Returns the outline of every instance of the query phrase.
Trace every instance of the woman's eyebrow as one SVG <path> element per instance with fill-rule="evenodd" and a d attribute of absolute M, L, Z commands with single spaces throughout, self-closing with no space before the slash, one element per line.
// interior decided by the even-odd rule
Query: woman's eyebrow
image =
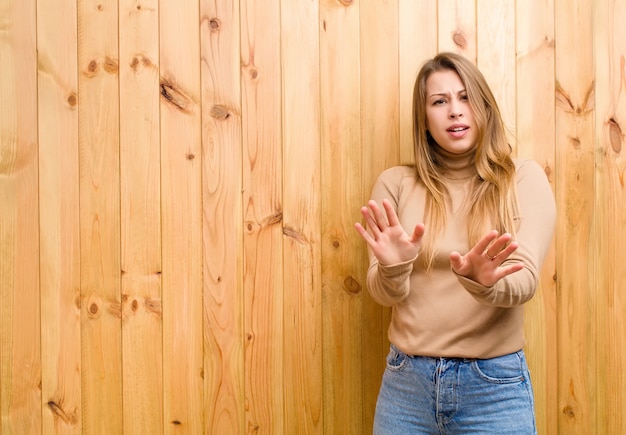
<path fill-rule="evenodd" d="M 446 96 L 450 95 L 450 93 L 446 91 L 442 91 L 440 92 L 435 92 L 429 95 L 428 97 L 441 96 Z M 456 95 L 462 94 L 466 92 L 466 89 L 464 88 L 462 89 L 455 92 Z"/>

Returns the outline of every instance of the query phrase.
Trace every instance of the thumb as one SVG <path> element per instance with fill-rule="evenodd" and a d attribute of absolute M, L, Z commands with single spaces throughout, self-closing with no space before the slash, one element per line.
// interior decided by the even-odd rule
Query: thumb
<path fill-rule="evenodd" d="M 451 252 L 449 257 L 451 266 L 455 271 L 461 269 L 463 262 L 462 256 L 461 256 L 459 252 L 455 251 L 454 251 L 452 252 Z"/>
<path fill-rule="evenodd" d="M 425 228 L 423 224 L 417 224 L 414 229 L 412 234 L 411 239 L 414 242 L 419 242 L 424 234 L 425 230 Z"/>

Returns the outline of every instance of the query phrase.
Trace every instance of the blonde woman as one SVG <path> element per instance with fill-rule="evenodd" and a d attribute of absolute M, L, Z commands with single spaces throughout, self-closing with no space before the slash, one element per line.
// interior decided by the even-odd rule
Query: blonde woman
<path fill-rule="evenodd" d="M 367 244 L 370 257 L 367 284 L 371 296 L 381 305 L 393 307 L 388 333 L 391 345 L 377 403 L 374 434 L 458 434 L 479 433 L 536 434 L 532 386 L 524 354 L 523 305 L 533 297 L 539 280 L 540 269 L 552 238 L 556 215 L 554 198 L 544 170 L 533 160 L 514 160 L 496 101 L 481 72 L 463 56 L 452 53 L 440 53 L 423 65 L 416 79 L 413 98 L 415 165 L 389 168 L 380 175 L 373 189 L 372 198 L 361 210 L 366 227 L 358 223 L 354 225 Z"/>

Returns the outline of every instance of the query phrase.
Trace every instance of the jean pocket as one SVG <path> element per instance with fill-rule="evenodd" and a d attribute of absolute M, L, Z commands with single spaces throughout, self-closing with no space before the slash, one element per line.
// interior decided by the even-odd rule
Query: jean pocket
<path fill-rule="evenodd" d="M 515 352 L 504 356 L 488 359 L 479 359 L 472 361 L 471 366 L 478 377 L 485 381 L 496 384 L 517 383 L 524 381 L 527 371 L 525 360 L 520 352 Z"/>
<path fill-rule="evenodd" d="M 407 365 L 409 358 L 406 354 L 402 352 L 393 345 L 391 345 L 390 350 L 386 358 L 386 365 L 387 369 L 395 372 L 400 371 Z"/>

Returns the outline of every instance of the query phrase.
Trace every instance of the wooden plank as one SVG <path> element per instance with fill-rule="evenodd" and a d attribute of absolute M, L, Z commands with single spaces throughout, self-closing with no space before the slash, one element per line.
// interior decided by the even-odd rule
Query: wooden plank
<path fill-rule="evenodd" d="M 439 51 L 447 51 L 456 52 L 464 55 L 469 59 L 476 63 L 477 51 L 476 0 L 438 0 L 438 47 Z"/>
<path fill-rule="evenodd" d="M 205 434 L 245 434 L 244 393 L 243 270 L 242 252 L 243 242 L 242 207 L 241 201 L 242 175 L 241 89 L 239 2 L 227 0 L 201 0 L 202 131 L 203 179 L 203 230 L 204 356 Z"/>
<path fill-rule="evenodd" d="M 507 138 L 511 144 L 515 146 L 515 127 L 516 115 L 515 111 L 516 81 L 516 44 L 514 31 L 515 27 L 515 0 L 481 0 L 477 5 L 476 15 L 477 29 L 477 65 L 488 82 L 498 104 L 507 132 Z"/>
<path fill-rule="evenodd" d="M 202 239 L 202 190 L 201 119 L 200 98 L 201 92 L 200 67 L 199 0 L 182 2 L 168 0 L 159 2 L 160 35 L 161 145 L 162 280 L 163 338 L 164 433 L 202 433 L 204 427 L 203 376 L 204 363 L 203 356 Z"/>
<path fill-rule="evenodd" d="M 362 402 L 354 399 L 364 397 L 361 376 L 354 375 L 363 373 L 361 337 L 360 329 L 363 324 L 363 301 L 365 288 L 361 278 L 364 267 L 362 255 L 354 256 L 363 251 L 364 247 L 352 224 L 360 219 L 359 210 L 363 200 L 363 191 L 360 107 L 359 2 L 324 0 L 320 2 L 321 129 L 322 219 L 322 285 L 323 307 L 324 433 L 358 434 L 365 433 Z"/>
<path fill-rule="evenodd" d="M 79 94 L 80 204 L 81 276 L 81 318 L 83 430 L 89 433 L 118 433 L 122 431 L 122 393 L 120 267 L 119 151 L 118 49 L 117 45 L 118 11 L 116 1 L 110 0 L 104 2 L 88 0 L 78 3 L 78 34 Z"/>
<path fill-rule="evenodd" d="M 159 433 L 163 426 L 163 407 L 161 305 L 161 254 L 159 92 L 158 0 L 146 0 L 138 3 L 134 0 L 119 1 L 120 98 L 121 260 L 123 371 L 123 397 L 124 405 L 123 422 L 124 434 Z"/>
<path fill-rule="evenodd" d="M 594 139 L 595 89 L 593 59 L 593 0 L 577 0 L 573 1 L 555 0 L 555 10 L 559 11 L 555 18 L 556 62 L 556 129 L 557 151 L 556 174 L 557 222 L 556 240 L 557 260 L 557 279 L 558 334 L 557 339 L 559 396 L 558 401 L 559 433 L 576 434 L 594 434 L 596 426 L 596 342 L 595 329 L 596 315 L 593 292 L 593 279 L 594 269 L 592 227 L 594 208 Z"/>
<path fill-rule="evenodd" d="M 241 5 L 242 119 L 244 163 L 243 167 L 243 207 L 245 231 L 244 236 L 244 324 L 246 337 L 245 356 L 245 380 L 246 426 L 249 431 L 267 434 L 284 432 L 284 361 L 283 296 L 280 290 L 284 288 L 283 282 L 282 175 L 282 106 L 280 40 L 280 8 L 278 3 L 256 0 Z"/>
<path fill-rule="evenodd" d="M 534 0 L 527 2 L 516 2 L 516 9 L 517 84 L 516 95 L 516 149 L 518 157 L 534 159 L 543 166 L 554 191 L 555 187 L 555 147 L 554 58 L 555 54 L 554 31 L 554 0 Z M 557 434 L 557 371 L 556 330 L 556 255 L 554 240 L 543 266 L 540 285 L 535 296 L 525 307 L 525 333 L 527 341 L 526 351 L 534 389 L 537 426 L 539 434 Z"/>
<path fill-rule="evenodd" d="M 413 106 L 413 90 L 416 77 L 422 64 L 437 53 L 437 2 L 417 2 L 413 0 L 399 0 L 398 4 L 399 10 L 398 16 L 399 44 L 399 93 L 400 97 L 399 120 L 400 162 L 404 164 L 414 164 L 415 160 L 414 154 L 412 104 Z"/>
<path fill-rule="evenodd" d="M 370 199 L 371 189 L 376 179 L 383 170 L 400 163 L 399 136 L 398 132 L 400 103 L 399 80 L 399 7 L 398 0 L 390 1 L 363 2 L 360 6 L 360 28 L 369 30 L 360 33 L 360 52 L 368 54 L 361 57 L 361 135 L 363 183 L 361 190 L 361 202 L 347 209 L 355 216 L 356 220 L 361 220 L 357 210 Z M 383 373 L 386 366 L 385 357 L 389 351 L 389 343 L 387 336 L 391 310 L 381 306 L 366 295 L 363 300 L 363 323 L 361 327 L 362 376 L 363 382 L 363 433 L 371 432 L 378 393 Z M 359 273 L 363 293 L 366 293 L 365 280 L 368 262 L 366 245 L 363 241 L 359 251 L 361 258 L 358 266 L 362 267 Z"/>
<path fill-rule="evenodd" d="M 284 287 L 285 291 L 284 304 L 285 418 L 284 433 L 323 434 L 323 384 L 322 335 L 323 331 L 321 277 L 320 216 L 321 175 L 319 118 L 320 113 L 319 30 L 319 0 L 306 2 L 281 2 L 281 37 L 283 80 L 283 97 L 284 177 L 283 181 Z"/>
<path fill-rule="evenodd" d="M 593 250 L 594 260 L 597 318 L 596 328 L 597 358 L 596 372 L 597 388 L 597 423 L 595 427 L 597 434 L 626 434 L 626 418 L 623 413 L 626 408 L 626 323 L 623 318 L 626 311 L 626 269 L 624 265 L 622 252 L 626 236 L 626 191 L 624 187 L 624 175 L 626 171 L 625 131 L 626 127 L 626 44 L 624 39 L 623 24 L 626 19 L 626 2 L 622 1 L 595 2 L 594 43 L 596 87 L 604 92 L 598 92 L 596 99 L 597 112 L 595 125 L 596 147 L 596 186 L 594 223 L 595 246 Z"/>
<path fill-rule="evenodd" d="M 42 350 L 42 433 L 80 434 L 82 430 L 81 393 L 80 268 L 79 168 L 78 127 L 78 98 L 76 2 L 66 0 L 55 4 L 39 1 L 37 7 L 38 97 L 39 138 L 40 246 Z"/>
<path fill-rule="evenodd" d="M 37 104 L 36 5 L 36 1 L 7 0 L 0 7 L 1 26 L 0 39 L 0 258 L 0 387 L 0 433 L 36 433 L 41 431 L 41 382 L 39 265 Z"/>

